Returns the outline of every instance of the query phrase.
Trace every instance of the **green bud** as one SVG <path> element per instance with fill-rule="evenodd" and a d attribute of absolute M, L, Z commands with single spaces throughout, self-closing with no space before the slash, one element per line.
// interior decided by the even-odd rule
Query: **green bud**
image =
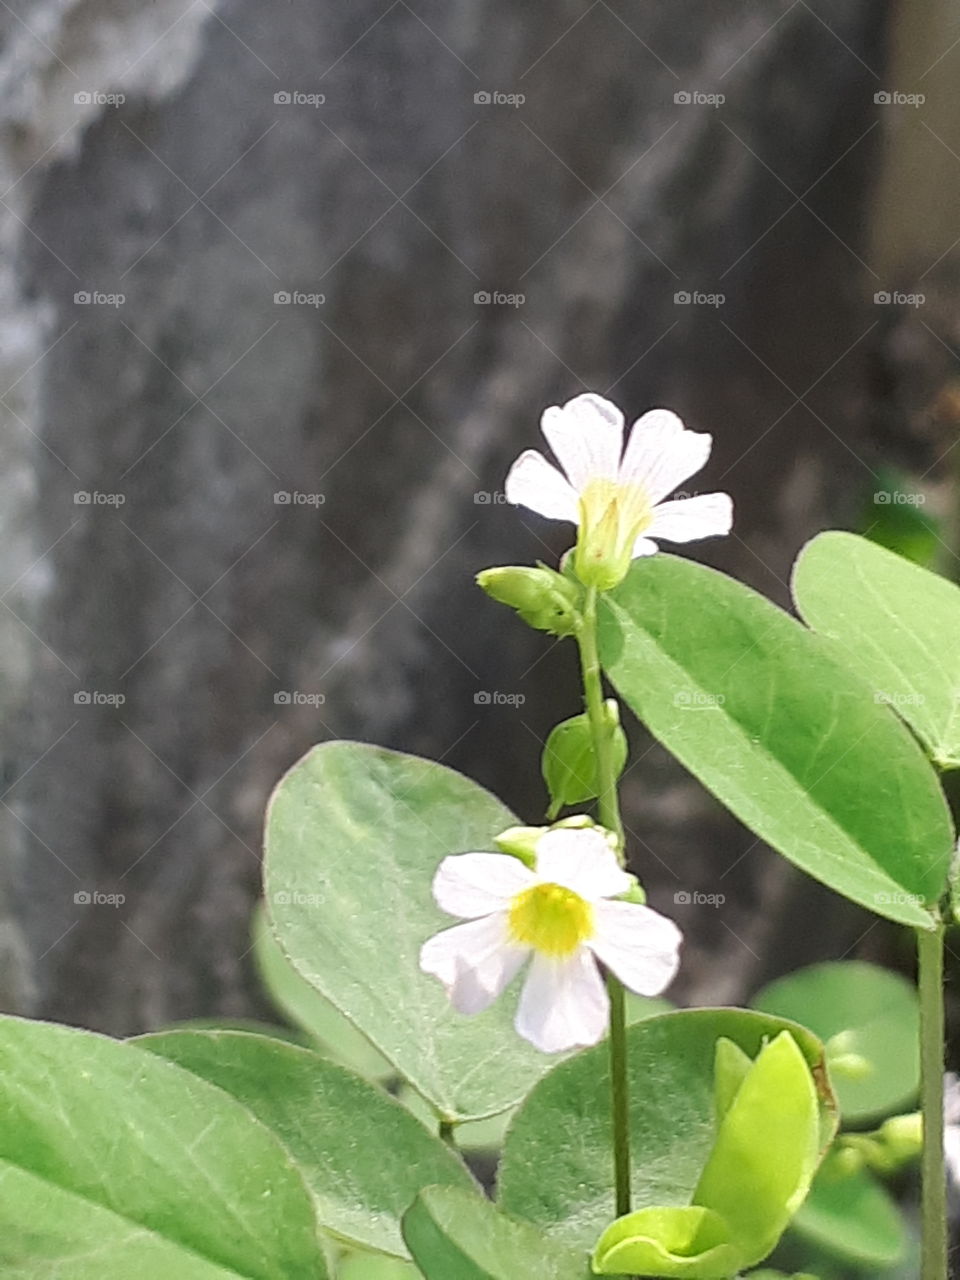
<path fill-rule="evenodd" d="M 575 583 L 539 562 L 536 567 L 524 566 L 507 566 L 490 568 L 482 571 L 476 577 L 477 583 L 491 598 L 516 610 L 524 621 L 533 628 L 561 637 L 574 634 L 580 619 L 579 611 L 580 591 Z"/>
<path fill-rule="evenodd" d="M 558 724 L 549 735 L 543 751 L 541 768 L 551 799 L 548 817 L 553 820 L 563 807 L 578 804 L 597 797 L 599 789 L 593 735 L 588 716 L 583 713 Z M 615 777 L 619 777 L 626 763 L 628 751 L 626 739 L 619 722 L 619 710 L 615 699 L 608 699 L 604 705 L 605 730 L 610 736 Z"/>
<path fill-rule="evenodd" d="M 880 1128 L 879 1136 L 886 1145 L 890 1155 L 898 1164 L 907 1163 L 919 1158 L 922 1152 L 923 1142 L 923 1128 L 922 1113 L 916 1112 L 892 1117 L 885 1121 Z"/>
<path fill-rule="evenodd" d="M 543 827 L 513 826 L 494 837 L 493 843 L 499 851 L 518 858 L 527 865 L 533 867 L 536 861 L 536 844 L 549 828 Z"/>

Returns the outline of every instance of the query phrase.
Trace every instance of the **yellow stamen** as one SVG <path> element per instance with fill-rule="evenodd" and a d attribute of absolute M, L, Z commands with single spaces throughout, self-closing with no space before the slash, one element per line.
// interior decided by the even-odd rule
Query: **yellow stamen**
<path fill-rule="evenodd" d="M 512 940 L 552 957 L 566 957 L 572 955 L 582 943 L 592 937 L 594 932 L 594 914 L 592 906 L 574 891 L 554 883 L 544 883 L 533 886 L 513 897 L 508 916 L 508 926 Z"/>

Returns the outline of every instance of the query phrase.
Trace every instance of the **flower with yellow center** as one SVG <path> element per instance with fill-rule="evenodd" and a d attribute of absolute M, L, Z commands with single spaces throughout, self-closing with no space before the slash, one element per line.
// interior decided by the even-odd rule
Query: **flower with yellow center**
<path fill-rule="evenodd" d="M 514 462 L 505 485 L 506 500 L 553 519 L 570 521 L 580 526 L 575 559 L 576 574 L 584 584 L 607 591 L 624 579 L 633 558 L 657 552 L 657 539 L 680 543 L 729 533 L 732 523 L 732 501 L 726 493 L 711 493 L 667 501 L 662 500 L 706 464 L 712 445 L 712 436 L 686 430 L 679 417 L 666 409 L 654 409 L 643 415 L 633 426 L 624 450 L 624 417 L 610 401 L 589 392 L 545 411 L 541 421 L 542 432 L 562 467 L 562 473 L 535 450 L 527 450 Z"/>
<path fill-rule="evenodd" d="M 646 996 L 659 995 L 672 980 L 678 967 L 681 933 L 675 924 L 647 906 L 616 899 L 635 883 L 620 866 L 603 829 L 566 827 L 548 830 L 537 842 L 533 868 L 511 855 L 479 852 L 447 857 L 440 864 L 432 886 L 435 899 L 443 911 L 467 921 L 431 937 L 421 949 L 420 969 L 442 981 L 456 1010 L 473 1015 L 489 1007 L 529 959 L 531 963 L 519 1001 L 515 1024 L 518 1032 L 545 1053 L 558 1052 L 599 1042 L 607 1025 L 610 1005 L 597 961 L 607 966 L 629 989 Z"/>

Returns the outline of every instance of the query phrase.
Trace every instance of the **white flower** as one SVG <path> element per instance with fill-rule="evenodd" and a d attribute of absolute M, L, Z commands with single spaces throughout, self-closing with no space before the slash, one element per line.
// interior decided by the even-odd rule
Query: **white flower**
<path fill-rule="evenodd" d="M 447 857 L 440 864 L 433 883 L 434 898 L 445 912 L 469 921 L 430 937 L 421 950 L 420 968 L 441 980 L 456 1010 L 475 1015 L 491 1005 L 531 956 L 532 962 L 523 987 L 515 1022 L 517 1031 L 543 1052 L 552 1053 L 599 1042 L 608 1023 L 609 998 L 596 961 L 601 961 L 631 990 L 650 997 L 663 991 L 677 973 L 682 935 L 674 923 L 646 906 L 612 899 L 630 889 L 632 880 L 619 865 L 603 831 L 597 828 L 549 830 L 537 843 L 534 869 L 511 855 L 479 852 Z"/>
<path fill-rule="evenodd" d="M 729 533 L 732 525 L 732 499 L 724 492 L 666 501 L 662 500 L 706 464 L 712 445 L 712 436 L 686 430 L 679 417 L 666 409 L 651 409 L 634 424 L 624 451 L 624 416 L 611 402 L 591 392 L 545 410 L 541 420 L 542 431 L 565 475 L 534 449 L 523 452 L 507 476 L 505 491 L 508 502 L 524 506 L 548 518 L 573 522 L 580 526 L 576 564 L 580 580 L 605 590 L 622 580 L 633 558 L 657 552 L 657 539 L 680 543 Z"/>
<path fill-rule="evenodd" d="M 954 1187 L 960 1187 L 960 1082 L 953 1072 L 944 1075 L 944 1151 L 947 1174 Z"/>

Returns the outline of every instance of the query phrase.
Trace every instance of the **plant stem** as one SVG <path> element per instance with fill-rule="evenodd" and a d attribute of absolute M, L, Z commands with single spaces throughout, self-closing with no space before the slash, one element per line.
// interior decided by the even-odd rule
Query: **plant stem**
<path fill-rule="evenodd" d="M 947 1250 L 946 1182 L 944 1160 L 943 1074 L 944 1070 L 943 925 L 938 919 L 935 930 L 918 929 L 918 978 L 920 1005 L 921 1097 L 923 1116 L 922 1193 L 922 1280 L 948 1280 Z"/>
<path fill-rule="evenodd" d="M 441 1120 L 439 1124 L 439 1137 L 456 1151 L 457 1147 L 454 1135 L 454 1126 L 451 1121 Z"/>
<path fill-rule="evenodd" d="M 592 736 L 597 769 L 599 818 L 602 825 L 617 835 L 619 861 L 624 862 L 624 838 L 612 752 L 612 737 L 604 715 L 602 682 L 597 643 L 597 589 L 592 587 L 587 589 L 578 639 L 586 708 Z M 619 1218 L 631 1211 L 631 1189 L 629 1129 L 630 1125 L 627 1062 L 625 995 L 623 986 L 613 974 L 608 972 L 606 981 L 610 1004 L 609 1044 L 610 1048 L 611 1103 L 616 1213 Z"/>

